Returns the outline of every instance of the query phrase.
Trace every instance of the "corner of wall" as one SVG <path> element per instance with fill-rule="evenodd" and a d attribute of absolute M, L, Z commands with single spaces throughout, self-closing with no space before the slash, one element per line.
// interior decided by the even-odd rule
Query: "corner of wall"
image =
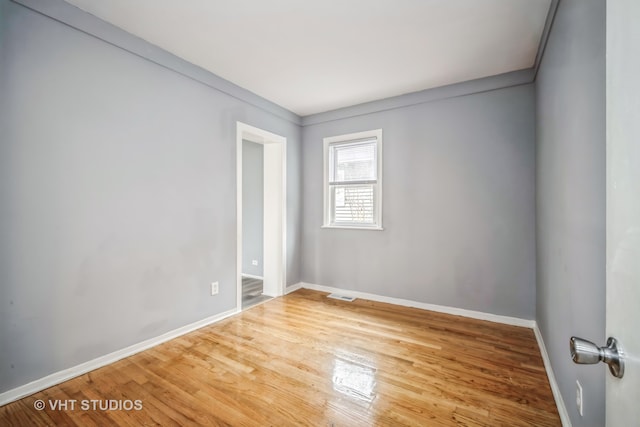
<path fill-rule="evenodd" d="M 572 427 L 570 418 L 554 373 L 548 353 L 540 330 L 537 322 L 535 322 L 533 328 L 534 333 L 539 347 L 551 389 L 559 414 L 563 427 Z"/>

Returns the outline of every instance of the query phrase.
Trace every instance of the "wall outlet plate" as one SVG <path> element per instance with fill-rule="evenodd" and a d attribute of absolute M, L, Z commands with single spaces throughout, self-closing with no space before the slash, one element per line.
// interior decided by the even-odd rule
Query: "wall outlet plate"
<path fill-rule="evenodd" d="M 217 281 L 211 283 L 211 295 L 217 295 L 219 291 L 219 284 Z"/>

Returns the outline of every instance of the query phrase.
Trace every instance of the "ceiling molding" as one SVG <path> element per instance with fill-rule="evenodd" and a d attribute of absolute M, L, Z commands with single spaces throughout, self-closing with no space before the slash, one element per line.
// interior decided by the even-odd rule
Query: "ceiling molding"
<path fill-rule="evenodd" d="M 307 126 L 358 116 L 431 102 L 444 99 L 462 96 L 532 83 L 534 74 L 534 68 L 526 69 L 449 85 L 406 94 L 325 112 L 302 117 L 302 126 Z"/>
<path fill-rule="evenodd" d="M 64 0 L 85 11 L 273 102 L 301 116 L 305 116 L 404 94 L 533 67 L 552 0 L 397 0 L 315 0 L 303 2 L 296 0 L 248 0 L 237 2 L 221 0 L 192 0 L 185 2 L 170 0 Z"/>
<path fill-rule="evenodd" d="M 178 57 L 156 46 L 94 16 L 62 0 L 11 0 L 11 1 L 52 19 L 128 52 L 207 86 L 295 124 L 301 125 L 301 117 L 294 113 L 276 104 Z"/>
<path fill-rule="evenodd" d="M 301 117 L 279 105 L 191 63 L 184 60 L 171 53 L 96 17 L 62 0 L 11 0 L 11 1 L 146 60 L 177 73 L 290 122 L 302 126 L 308 126 L 325 122 L 400 108 L 455 97 L 531 83 L 534 81 L 541 62 L 558 5 L 560 0 L 553 0 L 546 19 L 533 68 L 442 86 L 373 101 Z"/>
<path fill-rule="evenodd" d="M 550 32 L 552 28 L 555 17 L 560 0 L 552 0 L 547 16 L 544 27 L 533 68 L 534 68 L 535 72 L 533 77 L 534 81 L 536 79 L 547 44 Z"/>

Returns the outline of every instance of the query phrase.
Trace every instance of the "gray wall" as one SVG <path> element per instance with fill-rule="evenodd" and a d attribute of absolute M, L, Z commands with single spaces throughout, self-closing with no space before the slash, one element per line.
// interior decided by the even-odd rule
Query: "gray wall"
<path fill-rule="evenodd" d="M 0 392 L 235 307 L 235 288 L 235 195 L 235 121 L 239 120 L 287 137 L 287 284 L 303 281 L 408 299 L 538 320 L 557 378 L 575 426 L 604 424 L 604 368 L 573 366 L 568 358 L 567 341 L 572 333 L 604 343 L 604 0 L 562 0 L 536 84 L 536 108 L 531 84 L 318 123 L 324 115 L 304 128 L 243 99 L 251 95 L 233 96 L 178 73 L 11 2 L 0 0 L 0 317 Z M 322 229 L 322 137 L 382 127 L 384 131 L 384 199 L 382 232 Z M 576 378 L 585 388 L 585 418 L 578 417 L 572 403 Z M 209 282 L 220 280 L 220 296 L 209 296 Z M 183 71 L 193 66 L 173 58 Z M 137 39 L 141 51 L 155 51 Z M 56 9 L 62 3 L 51 1 L 45 7 Z M 118 40 L 130 40 L 130 36 L 118 33 Z M 536 301 L 536 237 L 537 241 L 537 308 Z M 116 31 L 100 24 L 101 32 Z M 98 21 L 87 18 L 89 28 Z"/>
<path fill-rule="evenodd" d="M 604 387 L 606 370 L 601 366 L 578 366 L 571 363 L 568 347 L 569 338 L 574 335 L 593 340 L 602 345 L 605 341 L 605 104 L 605 0 L 561 0 L 536 82 L 537 104 L 537 278 L 537 319 L 565 403 L 574 426 L 601 426 L 605 424 Z M 584 398 L 584 418 L 579 416 L 575 403 L 575 380 L 582 382 Z"/>
<path fill-rule="evenodd" d="M 419 301 L 529 319 L 535 317 L 535 204 L 534 87 L 529 84 L 369 114 L 303 127 L 303 248 L 302 279 L 306 282 Z M 323 189 L 322 176 L 323 137 L 383 128 L 383 231 L 321 229 Z"/>
<path fill-rule="evenodd" d="M 243 241 L 242 245 L 243 259 L 242 272 L 256 276 L 263 276 L 263 243 L 264 232 L 263 228 L 264 222 L 264 145 L 243 140 L 243 175 L 242 179 L 243 191 L 242 213 Z M 257 266 L 252 265 L 253 260 L 259 261 Z"/>
<path fill-rule="evenodd" d="M 190 323 L 236 307 L 236 208 L 235 132 L 237 120 L 287 137 L 287 281 L 298 283 L 300 243 L 300 127 L 224 93 L 7 0 L 0 0 L 2 41 L 0 80 L 0 353 L 0 393 L 10 389 Z M 210 281 L 220 281 L 220 295 L 210 296 Z"/>

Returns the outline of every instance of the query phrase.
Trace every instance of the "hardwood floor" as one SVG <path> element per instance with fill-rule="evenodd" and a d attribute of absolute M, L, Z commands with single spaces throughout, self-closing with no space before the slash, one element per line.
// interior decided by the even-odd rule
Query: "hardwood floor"
<path fill-rule="evenodd" d="M 455 425 L 478 426 L 557 426 L 561 425 L 533 332 L 528 329 L 358 299 L 351 303 L 326 298 L 324 293 L 305 290 L 299 291 L 254 307 L 240 314 L 0 408 L 0 425 L 149 425 L 312 426 L 438 426 Z M 141 410 L 81 410 L 81 402 L 93 400 L 140 400 Z M 77 400 L 75 409 L 50 409 L 50 400 Z M 42 399 L 48 407 L 41 411 L 34 409 L 34 401 Z"/>

